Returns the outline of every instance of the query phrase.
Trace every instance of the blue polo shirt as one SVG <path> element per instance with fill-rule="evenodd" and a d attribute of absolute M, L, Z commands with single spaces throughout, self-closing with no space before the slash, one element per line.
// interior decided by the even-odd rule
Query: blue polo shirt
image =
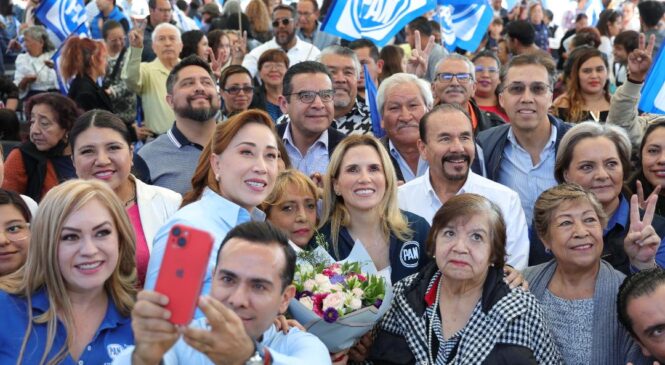
<path fill-rule="evenodd" d="M 110 364 L 117 355 L 125 348 L 134 343 L 130 317 L 125 317 L 119 313 L 113 301 L 109 297 L 109 304 L 103 320 L 91 341 L 81 355 L 79 361 L 75 362 L 69 354 L 60 364 L 71 365 L 77 364 L 81 365 L 88 364 L 101 365 Z M 28 324 L 27 299 L 23 297 L 0 291 L 0 316 L 2 317 L 0 335 L 0 364 L 16 364 Z M 47 335 L 47 324 L 33 324 L 32 333 L 28 340 L 21 364 L 38 364 L 42 357 Z M 45 289 L 41 289 L 32 295 L 32 312 L 35 317 L 45 312 L 50 307 Z M 59 321 L 55 338 L 47 360 L 53 359 L 66 342 L 67 333 L 63 323 Z"/>

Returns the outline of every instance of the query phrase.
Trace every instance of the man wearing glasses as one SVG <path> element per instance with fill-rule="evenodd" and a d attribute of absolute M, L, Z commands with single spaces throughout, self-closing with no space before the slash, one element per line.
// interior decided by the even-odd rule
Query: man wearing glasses
<path fill-rule="evenodd" d="M 473 99 L 476 89 L 476 83 L 475 66 L 467 57 L 454 53 L 438 62 L 436 69 L 436 76 L 432 84 L 432 88 L 435 98 L 435 104 L 457 104 L 469 113 L 475 133 L 488 129 L 492 127 L 504 124 L 505 122 L 501 117 L 493 113 L 480 110 L 480 109 Z"/>
<path fill-rule="evenodd" d="M 477 139 L 483 150 L 488 178 L 507 186 L 518 193 L 527 219 L 527 223 L 531 225 L 533 214 L 533 207 L 538 196 L 545 190 L 557 184 L 554 175 L 555 157 L 561 138 L 572 126 L 547 113 L 552 103 L 552 91 L 555 78 L 555 65 L 551 57 L 542 57 L 535 54 L 524 54 L 511 59 L 500 74 L 501 83 L 499 87 L 499 101 L 512 123 L 488 129 L 480 133 Z"/>
<path fill-rule="evenodd" d="M 340 45 L 340 38 L 320 30 L 320 24 L 318 20 L 320 15 L 317 0 L 300 0 L 297 4 L 297 23 L 298 29 L 297 34 L 299 38 L 314 45 L 321 50 L 332 45 Z"/>
<path fill-rule="evenodd" d="M 280 107 L 284 114 L 277 122 L 277 131 L 281 138 L 294 168 L 309 176 L 315 177 L 325 174 L 330 157 L 338 143 L 346 136 L 331 127 L 334 115 L 334 102 L 335 92 L 332 82 L 332 77 L 324 64 L 318 62 L 307 61 L 291 66 L 283 78 L 283 95 L 279 97 Z"/>
<path fill-rule="evenodd" d="M 273 39 L 266 43 L 260 46 L 255 48 L 249 53 L 245 57 L 241 65 L 251 72 L 252 77 L 256 76 L 258 69 L 257 65 L 259 57 L 267 50 L 280 48 L 286 52 L 291 66 L 301 62 L 316 59 L 320 52 L 319 48 L 302 40 L 296 36 L 296 19 L 296 11 L 288 5 L 278 5 L 273 11 L 272 15 Z"/>

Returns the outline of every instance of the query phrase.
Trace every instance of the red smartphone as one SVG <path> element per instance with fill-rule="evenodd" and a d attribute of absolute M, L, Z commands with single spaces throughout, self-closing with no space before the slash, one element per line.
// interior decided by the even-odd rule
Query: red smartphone
<path fill-rule="evenodd" d="M 165 306 L 171 313 L 170 323 L 181 325 L 186 325 L 192 320 L 207 268 L 213 244 L 213 238 L 208 232 L 187 226 L 177 224 L 172 227 L 168 237 L 167 244 L 154 290 L 169 297 L 169 303 Z"/>

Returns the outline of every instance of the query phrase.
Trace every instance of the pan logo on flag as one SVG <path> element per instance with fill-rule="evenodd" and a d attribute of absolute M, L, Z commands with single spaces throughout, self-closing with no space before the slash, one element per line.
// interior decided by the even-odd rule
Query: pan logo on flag
<path fill-rule="evenodd" d="M 377 0 L 352 0 L 351 10 L 351 18 L 354 26 L 358 32 L 363 32 L 378 31 L 386 29 L 390 29 L 408 13 L 412 0 L 393 1 Z"/>
<path fill-rule="evenodd" d="M 400 251 L 400 260 L 403 266 L 409 268 L 414 268 L 418 266 L 420 254 L 419 244 L 415 241 L 408 241 L 403 244 Z"/>

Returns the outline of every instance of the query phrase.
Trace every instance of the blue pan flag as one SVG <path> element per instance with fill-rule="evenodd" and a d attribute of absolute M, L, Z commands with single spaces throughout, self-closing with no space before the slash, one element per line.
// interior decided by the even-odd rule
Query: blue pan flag
<path fill-rule="evenodd" d="M 447 49 L 453 50 L 457 47 L 464 49 L 471 52 L 475 52 L 488 29 L 493 17 L 493 10 L 488 0 L 438 0 L 438 5 L 434 20 L 438 21 L 441 25 L 442 40 Z"/>
<path fill-rule="evenodd" d="M 663 41 L 647 75 L 641 94 L 639 105 L 639 109 L 647 113 L 660 114 L 665 114 L 665 72 L 661 72 L 665 69 L 665 41 Z"/>
<path fill-rule="evenodd" d="M 83 23 L 87 21 L 86 9 L 83 0 L 42 0 L 40 4 L 35 11 L 35 16 L 62 41 L 63 41 Z"/>
<path fill-rule="evenodd" d="M 371 40 L 379 47 L 383 47 L 402 29 L 413 19 L 435 8 L 436 0 L 333 0 L 321 28 L 324 32 L 338 36 L 348 40 L 354 40 L 364 38 Z"/>

